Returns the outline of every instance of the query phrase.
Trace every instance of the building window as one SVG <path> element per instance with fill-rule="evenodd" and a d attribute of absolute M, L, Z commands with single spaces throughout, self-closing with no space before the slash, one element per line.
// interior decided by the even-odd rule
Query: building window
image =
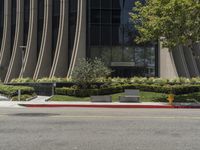
<path fill-rule="evenodd" d="M 38 29 L 37 34 L 37 58 L 38 58 L 41 45 L 43 31 L 44 19 L 44 0 L 38 0 L 38 23 L 37 21 L 38 25 L 37 23 L 38 28 L 37 31 Z"/>
<path fill-rule="evenodd" d="M 141 76 L 156 76 L 156 44 L 148 43 L 150 44 L 136 45 L 134 42 L 134 38 L 136 37 L 137 33 L 130 19 L 129 13 L 132 9 L 136 0 L 87 0 L 87 57 L 99 57 L 106 60 L 107 65 L 111 67 L 116 71 L 113 75 L 120 76 L 123 74 L 123 76 L 132 76 L 136 75 Z M 125 72 L 119 75 L 120 70 Z"/>
<path fill-rule="evenodd" d="M 0 48 L 1 46 L 3 35 L 3 31 L 4 17 L 4 0 L 0 0 Z"/>

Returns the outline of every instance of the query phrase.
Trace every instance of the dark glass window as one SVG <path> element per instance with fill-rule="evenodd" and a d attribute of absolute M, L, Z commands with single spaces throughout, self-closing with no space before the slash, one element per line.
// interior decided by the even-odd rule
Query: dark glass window
<path fill-rule="evenodd" d="M 11 3 L 11 53 L 13 48 L 15 35 L 16 25 L 16 12 L 17 14 L 16 9 L 17 9 L 16 6 L 17 8 L 16 0 L 12 0 Z"/>
<path fill-rule="evenodd" d="M 121 18 L 121 11 L 119 10 L 114 10 L 113 8 L 112 13 L 112 24 L 120 24 Z"/>
<path fill-rule="evenodd" d="M 44 19 L 44 0 L 38 0 L 38 23 L 37 27 L 38 25 L 38 30 L 37 35 L 38 33 L 37 38 L 37 59 L 38 57 L 41 44 L 43 31 Z"/>
<path fill-rule="evenodd" d="M 142 76 L 156 76 L 156 46 L 153 44 L 148 44 L 138 45 L 134 42 L 137 32 L 134 27 L 134 26 L 130 20 L 130 16 L 129 13 L 132 9 L 136 0 L 87 0 L 87 56 L 92 58 L 99 57 L 109 66 L 113 68 L 115 71 L 113 75 L 116 76 L 125 76 L 125 77 L 137 75 Z M 140 0 L 143 2 L 146 0 Z"/>
<path fill-rule="evenodd" d="M 101 17 L 100 12 L 101 14 L 100 10 L 99 10 L 93 9 L 95 10 L 91 10 L 90 18 L 91 17 L 90 19 L 92 24 L 93 23 L 98 23 L 99 24 L 101 20 Z"/>
<path fill-rule="evenodd" d="M 121 9 L 121 7 L 123 4 L 123 0 L 112 0 L 112 8 L 115 9 Z"/>
<path fill-rule="evenodd" d="M 100 6 L 101 0 L 91 0 L 93 1 L 89 1 L 90 5 L 92 9 L 100 9 Z"/>
<path fill-rule="evenodd" d="M 28 32 L 29 28 L 29 22 L 30 8 L 30 0 L 25 0 L 24 3 L 24 32 L 23 36 L 24 34 L 23 45 L 27 45 Z"/>
<path fill-rule="evenodd" d="M 103 25 L 101 28 L 101 45 L 111 46 L 111 26 L 109 25 Z"/>
<path fill-rule="evenodd" d="M 94 37 L 90 39 L 90 40 L 91 43 L 89 44 L 99 46 L 100 44 L 100 39 L 101 35 L 99 34 L 101 34 L 100 29 L 100 25 L 99 24 L 95 25 L 92 25 L 90 29 L 90 37 Z"/>
<path fill-rule="evenodd" d="M 3 30 L 4 16 L 4 0 L 0 0 L 0 48 L 1 46 L 3 35 Z"/>
<path fill-rule="evenodd" d="M 68 55 L 68 59 L 69 63 L 67 64 L 70 64 L 71 56 L 72 56 L 72 52 L 74 44 L 75 36 L 76 28 L 77 16 L 77 12 L 78 0 L 69 0 L 69 25 L 68 32 L 69 30 L 68 35 L 69 33 L 68 38 L 69 36 L 68 43 L 69 43 L 68 46 L 69 51 Z"/>
<path fill-rule="evenodd" d="M 112 15 L 112 11 L 107 9 L 103 9 L 102 11 L 101 9 L 101 24 L 111 24 L 111 20 L 112 16 L 110 15 Z"/>
<path fill-rule="evenodd" d="M 112 7 L 112 0 L 101 0 L 101 9 L 111 9 Z"/>
<path fill-rule="evenodd" d="M 53 6 L 52 10 L 53 8 L 52 13 L 53 11 L 52 16 L 52 61 L 53 63 L 53 59 L 55 54 L 56 46 L 58 38 L 59 25 L 60 15 L 60 0 L 53 0 Z"/>

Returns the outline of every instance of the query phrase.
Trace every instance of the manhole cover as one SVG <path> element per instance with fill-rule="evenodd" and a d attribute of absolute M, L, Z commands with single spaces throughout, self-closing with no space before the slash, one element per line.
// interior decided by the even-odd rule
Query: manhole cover
<path fill-rule="evenodd" d="M 10 116 L 16 116 L 29 117 L 42 117 L 55 116 L 60 115 L 58 114 L 44 113 L 19 113 L 15 114 L 10 114 Z"/>

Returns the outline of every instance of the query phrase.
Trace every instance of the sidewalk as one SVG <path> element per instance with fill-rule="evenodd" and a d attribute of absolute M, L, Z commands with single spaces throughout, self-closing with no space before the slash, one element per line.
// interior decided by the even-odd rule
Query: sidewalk
<path fill-rule="evenodd" d="M 39 96 L 38 97 L 30 101 L 24 102 L 20 102 L 4 101 L 0 101 L 0 107 L 19 107 L 23 108 L 27 107 L 36 108 L 41 108 L 64 107 L 71 107 L 90 108 L 141 108 L 150 109 L 150 108 L 154 109 L 158 108 L 159 109 L 199 109 L 200 107 L 200 103 L 174 103 L 174 105 L 172 106 L 167 103 L 155 103 L 151 102 L 133 103 L 121 103 L 117 102 L 109 103 L 102 103 L 84 102 L 79 101 L 59 102 L 54 102 L 46 101 L 50 98 L 49 97 Z"/>

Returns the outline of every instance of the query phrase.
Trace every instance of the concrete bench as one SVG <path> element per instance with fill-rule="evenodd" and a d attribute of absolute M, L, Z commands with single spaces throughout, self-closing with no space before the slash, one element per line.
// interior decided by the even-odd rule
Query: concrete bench
<path fill-rule="evenodd" d="M 112 102 L 112 100 L 111 96 L 105 96 L 101 95 L 103 96 L 91 96 L 91 102 Z"/>
<path fill-rule="evenodd" d="M 125 95 L 124 96 L 120 96 L 119 99 L 120 102 L 140 102 L 140 91 L 135 89 L 131 89 L 130 91 L 130 89 L 126 89 L 124 93 Z"/>

